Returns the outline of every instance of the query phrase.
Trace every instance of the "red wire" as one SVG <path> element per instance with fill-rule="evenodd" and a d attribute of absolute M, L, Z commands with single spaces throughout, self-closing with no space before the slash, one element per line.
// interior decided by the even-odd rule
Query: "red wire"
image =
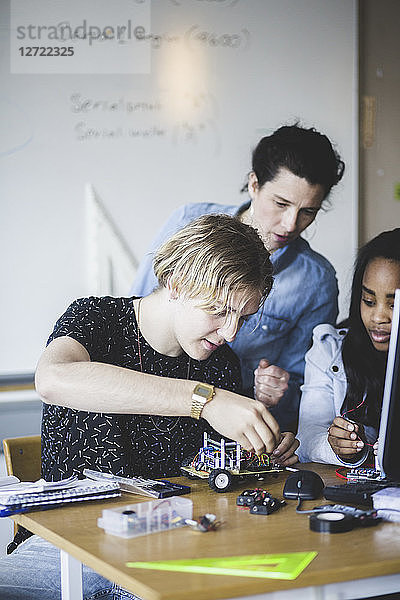
<path fill-rule="evenodd" d="M 347 476 L 342 474 L 341 472 L 343 469 L 347 469 L 349 467 L 346 467 L 342 466 L 344 467 L 339 467 L 335 472 L 336 476 L 340 478 L 345 479 L 347 480 Z"/>
<path fill-rule="evenodd" d="M 356 410 L 361 407 L 364 403 L 365 401 L 365 397 L 360 404 L 353 408 L 343 412 L 341 415 L 342 418 L 346 418 L 345 415 Z M 365 445 L 372 447 L 375 445 L 373 444 L 371 444 L 366 441 L 362 440 L 363 441 Z"/>
<path fill-rule="evenodd" d="M 341 414 L 341 417 L 344 418 L 345 418 L 345 415 L 356 410 L 361 407 L 364 403 L 365 402 L 365 398 L 364 398 L 361 403 L 357 406 L 353 408 L 348 410 Z"/>

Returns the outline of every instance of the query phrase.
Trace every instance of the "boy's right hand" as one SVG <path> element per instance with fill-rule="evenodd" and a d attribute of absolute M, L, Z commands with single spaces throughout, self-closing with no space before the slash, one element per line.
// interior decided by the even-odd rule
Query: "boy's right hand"
<path fill-rule="evenodd" d="M 328 441 L 335 453 L 339 456 L 348 457 L 356 454 L 364 448 L 364 443 L 361 439 L 363 435 L 363 429 L 362 425 L 351 422 L 342 417 L 336 417 L 328 430 Z"/>
<path fill-rule="evenodd" d="M 216 389 L 216 393 L 212 401 L 206 403 L 202 412 L 202 417 L 206 419 L 213 428 L 225 437 L 239 442 L 245 450 L 259 454 L 264 452 L 271 453 L 280 444 L 281 436 L 279 426 L 275 419 L 262 403 L 254 399 L 246 397 L 221 389 Z"/>

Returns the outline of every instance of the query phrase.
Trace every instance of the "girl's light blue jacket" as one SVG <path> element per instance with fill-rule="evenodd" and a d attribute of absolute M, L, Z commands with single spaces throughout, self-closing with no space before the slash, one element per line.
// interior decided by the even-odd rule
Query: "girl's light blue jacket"
<path fill-rule="evenodd" d="M 345 462 L 336 455 L 328 442 L 328 430 L 335 417 L 340 415 L 347 388 L 347 381 L 342 358 L 342 345 L 348 329 L 338 329 L 328 324 L 321 324 L 313 329 L 313 345 L 306 355 L 306 361 L 304 383 L 301 388 L 302 392 L 300 405 L 299 424 L 297 437 L 300 442 L 300 446 L 297 452 L 300 462 L 317 462 L 353 466 L 359 466 L 366 460 L 368 453 L 368 447 L 364 447 L 356 462 Z M 376 442 L 377 432 L 373 427 L 364 427 L 368 443 Z"/>

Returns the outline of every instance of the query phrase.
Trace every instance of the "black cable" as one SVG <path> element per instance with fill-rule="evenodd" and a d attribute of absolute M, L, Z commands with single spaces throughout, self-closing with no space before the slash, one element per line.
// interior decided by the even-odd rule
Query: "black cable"
<path fill-rule="evenodd" d="M 309 511 L 301 511 L 300 508 L 302 504 L 302 498 L 298 496 L 298 503 L 296 509 L 296 513 L 307 512 Z"/>

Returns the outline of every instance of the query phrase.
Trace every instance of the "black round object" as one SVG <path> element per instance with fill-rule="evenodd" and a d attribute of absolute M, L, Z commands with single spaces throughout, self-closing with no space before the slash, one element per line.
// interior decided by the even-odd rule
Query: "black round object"
<path fill-rule="evenodd" d="M 224 492 L 231 488 L 232 480 L 232 476 L 228 470 L 222 469 L 215 469 L 210 472 L 209 477 L 209 484 L 210 488 L 219 493 Z"/>
<path fill-rule="evenodd" d="M 323 533 L 337 533 L 346 532 L 352 530 L 354 526 L 354 519 L 350 515 L 338 512 L 324 512 L 316 514 L 310 516 L 310 529 L 313 531 Z"/>

